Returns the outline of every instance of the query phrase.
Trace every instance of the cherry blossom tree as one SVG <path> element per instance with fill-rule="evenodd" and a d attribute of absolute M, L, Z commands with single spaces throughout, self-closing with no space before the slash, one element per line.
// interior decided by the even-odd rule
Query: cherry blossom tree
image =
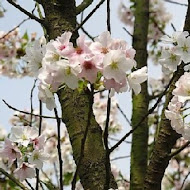
<path fill-rule="evenodd" d="M 190 1 L 186 4 L 175 1 L 165 1 L 179 6 L 185 6 L 187 10 L 183 31 L 177 31 L 173 25 L 174 34 L 167 34 L 165 29 L 172 16 L 167 12 L 163 0 L 131 0 L 127 3 L 123 2 L 118 3 L 118 16 L 125 25 L 124 29 L 132 39 L 131 43 L 122 39 L 112 37 L 112 25 L 110 18 L 111 11 L 116 11 L 110 9 L 111 0 L 100 0 L 89 14 L 83 19 L 83 13 L 92 4 L 94 0 L 84 0 L 77 6 L 75 0 L 35 0 L 35 6 L 31 13 L 22 7 L 20 1 L 7 0 L 9 4 L 29 17 L 8 32 L 0 31 L 0 74 L 5 77 L 16 78 L 31 77 L 35 79 L 31 94 L 31 106 L 30 111 L 17 109 L 4 100 L 3 101 L 7 107 L 15 111 L 10 121 L 12 126 L 8 135 L 2 128 L 0 137 L 2 142 L 0 153 L 0 169 L 3 189 L 58 189 L 62 190 L 68 187 L 74 190 L 125 190 L 129 189 L 133 190 L 188 189 L 188 177 L 190 173 L 188 169 L 190 136 L 189 122 L 190 78 L 189 70 L 190 54 Z M 132 136 L 131 149 L 130 179 L 126 178 L 112 163 L 112 155 L 130 135 Z M 99 36 L 93 37 L 82 27 L 89 20 L 104 2 L 106 2 L 105 18 L 107 31 L 98 31 Z M 37 39 L 35 34 L 29 35 L 25 33 L 22 37 L 19 33 L 18 28 L 30 19 L 39 23 L 43 29 L 45 35 Z M 132 116 L 130 122 L 117 102 L 115 95 L 126 92 L 132 95 Z M 121 113 L 132 128 L 122 138 L 118 139 L 111 136 L 122 130 L 121 124 L 117 121 L 117 110 Z M 148 80 L 148 71 L 149 67 L 148 60 L 151 60 L 151 64 L 159 63 L 162 69 L 162 79 Z M 38 85 L 39 110 L 34 110 L 33 105 L 33 90 Z M 49 116 L 44 114 L 42 104 L 55 115 Z M 0 3 L 0 15 L 2 18 L 5 10 Z M 77 20 L 79 14 L 82 18 L 79 24 Z M 48 120 L 55 120 L 54 124 L 49 123 Z M 57 130 L 52 126 L 56 124 Z M 78 30 L 82 30 L 82 34 Z"/>

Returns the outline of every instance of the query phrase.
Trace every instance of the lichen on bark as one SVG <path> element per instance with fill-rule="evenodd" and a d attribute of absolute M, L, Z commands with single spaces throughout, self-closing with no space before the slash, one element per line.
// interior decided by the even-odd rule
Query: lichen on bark
<path fill-rule="evenodd" d="M 147 159 L 148 137 L 148 125 L 146 118 L 140 125 L 133 133 L 132 136 L 131 159 L 131 169 L 130 190 L 141 190 L 144 183 L 144 177 L 146 172 L 147 164 Z M 133 43 L 133 47 L 136 51 L 135 59 L 137 62 L 137 67 L 142 68 L 143 66 L 147 66 L 147 38 L 148 34 L 149 12 L 149 0 L 134 0 L 135 6 L 135 20 L 134 24 Z M 148 112 L 148 103 L 149 105 L 147 86 L 147 82 L 142 83 L 142 89 L 139 95 L 133 95 L 133 99 L 132 122 L 133 127 L 137 125 Z"/>

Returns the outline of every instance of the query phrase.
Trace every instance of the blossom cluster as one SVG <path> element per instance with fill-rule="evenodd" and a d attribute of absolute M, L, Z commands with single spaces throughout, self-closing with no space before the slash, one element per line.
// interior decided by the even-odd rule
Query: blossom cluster
<path fill-rule="evenodd" d="M 190 74 L 189 72 L 185 72 L 176 83 L 175 86 L 177 87 L 173 90 L 173 94 L 174 96 L 168 106 L 168 110 L 165 110 L 165 116 L 171 121 L 171 125 L 174 130 L 178 133 L 182 135 L 186 140 L 190 140 L 190 129 L 188 117 L 189 113 L 188 112 L 189 107 L 188 106 L 188 100 L 190 100 Z"/>
<path fill-rule="evenodd" d="M 5 139 L 4 149 L 0 152 L 2 157 L 7 157 L 8 159 L 8 164 L 10 168 L 16 160 L 18 167 L 14 172 L 15 175 L 22 181 L 27 178 L 34 178 L 35 176 L 35 168 L 40 169 L 42 169 L 43 165 L 43 162 L 48 159 L 48 155 L 44 152 L 43 146 L 45 141 L 44 135 L 38 136 L 38 131 L 36 128 L 28 126 L 13 126 L 11 130 L 10 137 Z"/>
<path fill-rule="evenodd" d="M 27 33 L 26 33 L 22 36 L 20 36 L 18 28 L 16 28 L 16 29 L 8 33 L 4 32 L 5 31 L 0 31 L 0 75 L 6 76 L 12 78 L 18 78 L 30 75 L 28 68 L 26 63 L 20 60 L 20 59 L 25 53 L 25 47 L 29 40 Z M 35 34 L 34 33 L 31 39 L 32 40 L 36 39 L 35 38 Z"/>
<path fill-rule="evenodd" d="M 162 37 L 162 41 L 166 43 L 169 46 L 162 49 L 161 57 L 159 61 L 162 66 L 162 70 L 165 74 L 169 74 L 172 73 L 177 70 L 177 66 L 183 61 L 185 64 L 190 62 L 190 40 L 189 33 L 186 31 L 182 32 L 174 32 L 172 36 L 170 37 L 166 36 L 166 35 Z M 189 70 L 189 66 L 188 64 L 183 68 L 187 71 Z"/>
<path fill-rule="evenodd" d="M 3 147 L 1 148 L 0 155 L 1 160 L 0 164 L 7 170 L 14 167 L 14 175 L 22 181 L 27 178 L 35 178 L 35 170 L 36 168 L 40 170 L 42 169 L 48 173 L 49 177 L 53 179 L 54 172 L 54 168 L 49 166 L 54 164 L 57 168 L 58 163 L 57 142 L 57 133 L 54 126 L 52 124 L 48 124 L 44 119 L 42 123 L 41 135 L 39 137 L 39 128 L 38 130 L 39 122 L 39 117 L 37 116 L 31 118 L 31 115 L 18 112 L 15 112 L 14 116 L 9 120 L 13 126 L 9 135 L 5 139 Z M 63 168 L 63 175 L 65 176 L 69 173 L 73 173 L 75 169 L 75 165 L 72 156 L 72 148 L 70 143 L 68 134 L 65 128 L 63 126 L 61 136 L 61 147 L 62 159 L 64 163 Z M 43 165 L 49 163 L 48 172 L 46 167 L 44 169 Z M 47 177 L 41 174 L 41 179 L 48 180 Z M 34 111 L 35 114 L 38 114 L 37 111 Z M 8 161 L 8 165 L 6 164 Z"/>
<path fill-rule="evenodd" d="M 75 89 L 79 88 L 79 84 L 93 84 L 96 90 L 102 89 L 111 90 L 111 97 L 116 92 L 123 92 L 129 89 L 133 89 L 136 95 L 142 90 L 140 84 L 146 80 L 147 80 L 147 70 L 146 66 L 131 73 L 131 69 L 136 68 L 136 63 L 134 59 L 135 54 L 135 50 L 127 44 L 124 40 L 118 39 L 112 39 L 110 33 L 107 31 L 98 36 L 93 42 L 86 40 L 84 35 L 79 36 L 76 42 L 76 48 L 71 41 L 72 32 L 66 32 L 54 40 L 52 40 L 46 44 L 44 42 L 36 41 L 30 46 L 26 48 L 26 54 L 23 59 L 28 62 L 30 71 L 36 75 L 40 81 L 39 90 L 39 99 L 46 103 L 46 107 L 50 110 L 56 107 L 53 93 L 54 93 L 63 85 L 67 85 L 70 89 Z"/>

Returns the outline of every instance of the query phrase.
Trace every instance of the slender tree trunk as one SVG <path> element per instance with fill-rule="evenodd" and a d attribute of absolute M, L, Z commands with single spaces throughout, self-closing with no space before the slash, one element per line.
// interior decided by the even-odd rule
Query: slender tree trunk
<path fill-rule="evenodd" d="M 89 121 L 89 128 L 85 144 L 84 153 L 80 165 L 78 172 L 81 182 L 85 190 L 103 190 L 106 182 L 106 153 L 103 145 L 102 136 L 102 131 L 100 127 L 97 123 L 92 112 L 90 119 L 89 116 L 89 112 L 92 108 L 92 104 L 90 102 L 90 93 L 87 89 L 79 93 L 76 89 L 75 91 L 67 88 L 59 90 L 58 95 L 62 110 L 62 114 L 63 122 L 65 123 L 69 133 L 70 140 L 72 145 L 74 157 L 76 164 L 78 164 L 81 153 L 81 145 L 84 134 Z M 49 39 L 53 39 L 61 35 L 65 31 L 73 31 L 76 26 L 76 6 L 74 0 L 47 0 L 49 1 L 41 0 L 42 5 L 44 9 L 45 15 L 45 19 L 47 34 Z M 110 170 L 110 182 L 109 187 L 112 188 L 117 189 L 117 185 Z M 77 39 L 78 33 L 76 32 L 73 36 L 73 42 Z"/>
<path fill-rule="evenodd" d="M 174 73 L 175 77 L 172 83 L 166 96 L 166 100 L 162 112 L 160 126 L 158 137 L 157 137 L 154 149 L 150 160 L 150 163 L 147 170 L 144 187 L 145 190 L 160 190 L 161 188 L 161 183 L 165 170 L 167 167 L 169 163 L 170 158 L 169 155 L 171 152 L 171 150 L 175 144 L 177 139 L 181 136 L 175 132 L 172 128 L 170 124 L 170 122 L 165 116 L 164 112 L 168 105 L 172 97 L 172 91 L 174 90 L 176 81 L 184 74 L 183 65 L 182 63 L 178 68 L 178 70 Z M 188 4 L 188 9 L 185 22 L 184 31 L 189 31 L 190 33 L 190 0 L 188 0 L 189 6 Z"/>
<path fill-rule="evenodd" d="M 131 160 L 131 169 L 130 190 L 141 190 L 144 183 L 144 177 L 146 172 L 147 164 L 147 160 L 148 138 L 148 126 L 147 119 L 145 119 L 138 128 L 133 134 L 132 137 Z M 133 46 L 136 51 L 135 59 L 137 62 L 137 67 L 142 68 L 143 66 L 147 66 L 147 37 L 148 33 L 149 13 L 149 0 L 135 0 L 135 20 L 134 27 L 133 42 Z M 148 111 L 149 100 L 148 99 L 147 82 L 143 82 L 141 93 L 137 96 L 133 94 L 133 103 L 132 122 L 132 126 L 136 126 L 147 113 Z"/>

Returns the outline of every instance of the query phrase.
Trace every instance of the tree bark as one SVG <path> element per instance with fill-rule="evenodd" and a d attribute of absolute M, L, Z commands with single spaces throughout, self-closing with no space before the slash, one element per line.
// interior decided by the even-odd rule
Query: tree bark
<path fill-rule="evenodd" d="M 144 177 L 146 172 L 147 164 L 147 160 L 148 138 L 148 119 L 145 119 L 138 128 L 132 135 L 131 161 L 131 165 L 130 188 L 132 190 L 141 190 L 144 183 Z M 133 43 L 133 47 L 136 51 L 135 59 L 137 62 L 137 68 L 142 68 L 143 66 L 147 66 L 147 38 L 148 34 L 149 14 L 149 0 L 135 0 L 135 19 L 134 26 Z M 133 127 L 137 125 L 148 112 L 148 108 L 149 102 L 148 97 L 147 82 L 142 83 L 142 89 L 139 95 L 133 95 L 133 101 L 132 124 Z"/>
<path fill-rule="evenodd" d="M 175 132 L 172 128 L 170 124 L 170 122 L 165 116 L 164 112 L 168 105 L 172 97 L 172 91 L 174 90 L 176 81 L 182 76 L 184 72 L 183 68 L 184 64 L 182 63 L 178 68 L 178 70 L 174 73 L 175 77 L 172 83 L 166 96 L 166 100 L 162 112 L 160 126 L 159 133 L 155 143 L 155 145 L 150 161 L 145 179 L 144 189 L 147 190 L 160 190 L 161 188 L 161 183 L 165 170 L 167 167 L 169 163 L 169 159 L 170 159 L 169 155 L 171 152 L 171 150 L 175 144 L 177 139 L 181 136 Z M 188 8 L 185 22 L 184 31 L 186 31 L 190 32 L 190 0 L 188 0 Z"/>
<path fill-rule="evenodd" d="M 82 184 L 85 190 L 103 190 L 106 182 L 106 151 L 105 151 L 102 139 L 102 131 L 100 127 L 96 121 L 93 112 L 91 115 L 89 128 L 85 144 L 84 153 L 80 165 L 78 173 Z M 63 88 L 57 93 L 58 95 L 62 110 L 62 115 L 63 121 L 66 125 L 69 135 L 73 150 L 73 153 L 76 164 L 78 164 L 79 159 L 81 155 L 81 145 L 87 125 L 88 121 L 89 110 L 92 109 L 90 101 L 90 92 L 86 89 L 79 93 L 78 90 L 72 90 L 67 88 Z M 45 15 L 45 23 L 47 34 L 49 39 L 54 39 L 59 36 L 65 31 L 74 31 L 76 24 L 76 6 L 74 0 L 50 0 L 46 3 L 45 0 L 41 0 L 42 5 L 44 9 Z M 117 189 L 117 185 L 110 170 L 110 181 L 109 188 Z M 78 32 L 75 32 L 72 37 L 74 43 L 78 35 Z"/>

